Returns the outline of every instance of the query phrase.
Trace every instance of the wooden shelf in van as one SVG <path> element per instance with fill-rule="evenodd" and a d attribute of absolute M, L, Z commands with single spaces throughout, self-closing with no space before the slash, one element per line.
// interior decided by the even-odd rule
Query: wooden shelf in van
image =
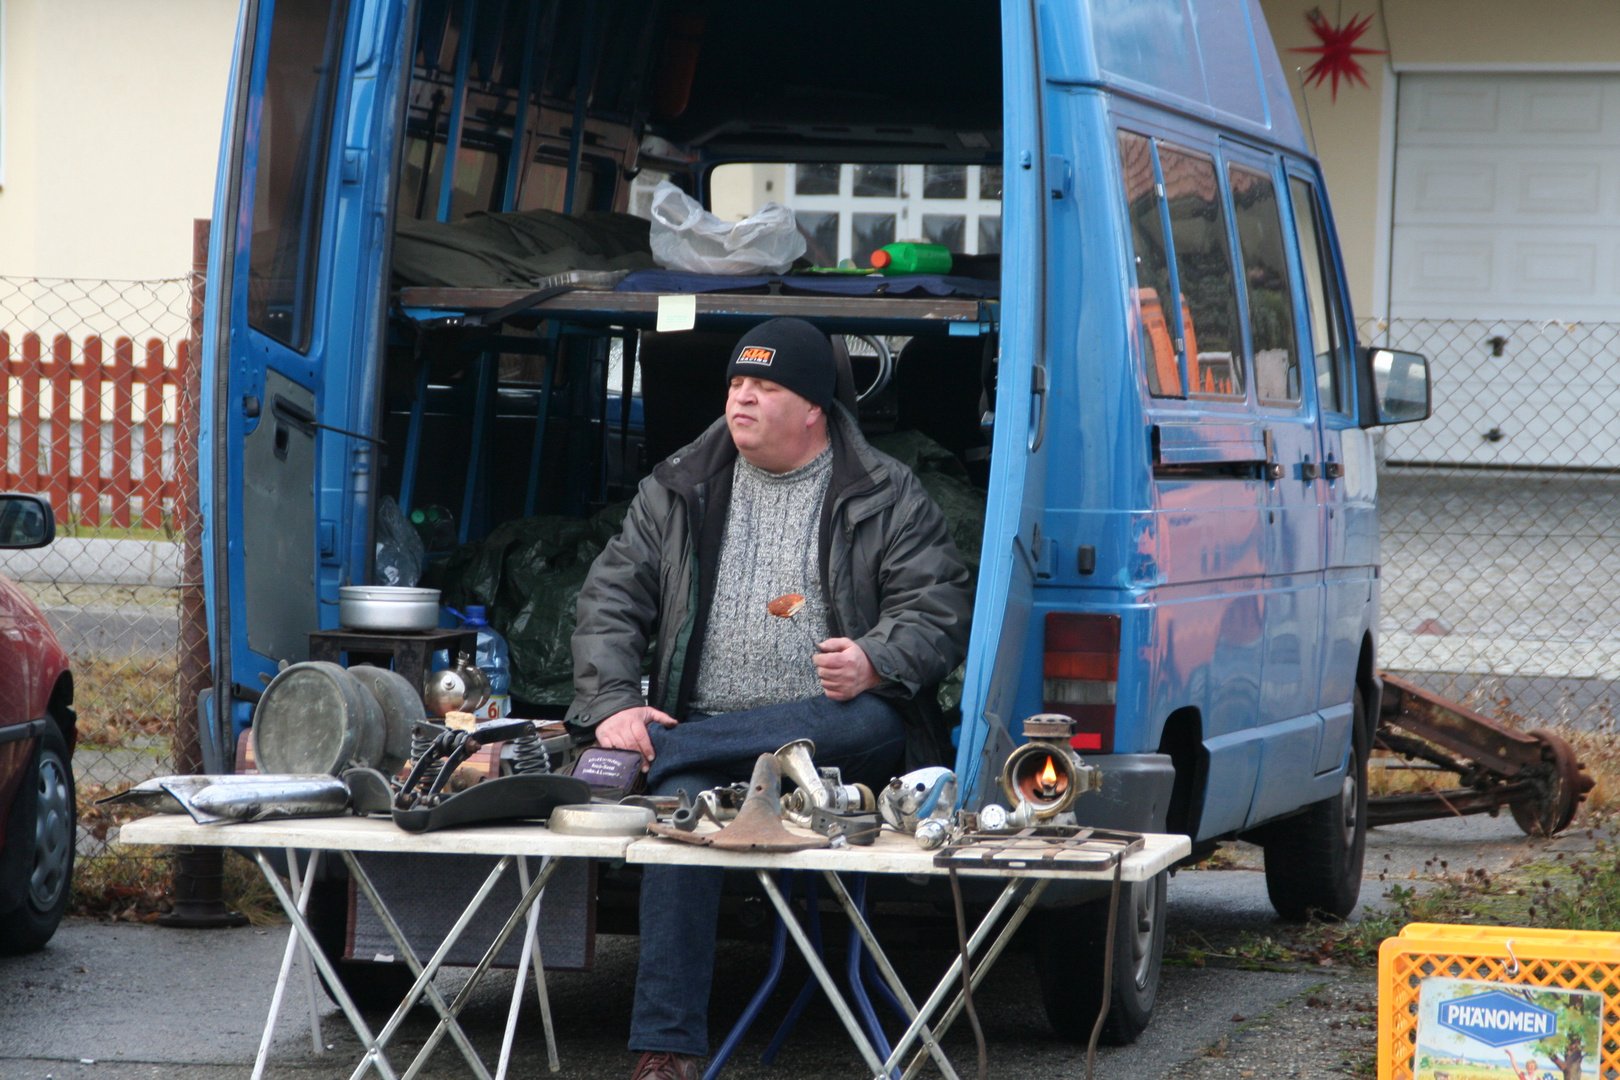
<path fill-rule="evenodd" d="M 875 321 L 907 324 L 893 328 L 898 332 L 948 331 L 951 324 L 975 326 L 992 323 L 991 302 L 968 298 L 938 297 L 898 297 L 695 293 L 697 325 L 719 327 L 732 322 L 756 323 L 761 317 L 792 316 L 814 320 L 830 330 L 862 330 Z M 652 293 L 577 290 L 542 301 L 524 311 L 549 316 L 559 316 L 591 322 L 651 329 L 655 325 L 660 294 Z M 426 312 L 451 314 L 494 310 L 523 299 L 530 290 L 511 288 L 410 287 L 399 290 L 398 301 L 415 318 Z"/>

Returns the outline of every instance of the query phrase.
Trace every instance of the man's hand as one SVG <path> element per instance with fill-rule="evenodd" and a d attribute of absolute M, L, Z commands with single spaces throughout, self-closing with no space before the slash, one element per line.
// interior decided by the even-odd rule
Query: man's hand
<path fill-rule="evenodd" d="M 597 745 L 604 748 L 636 751 L 643 757 L 642 771 L 646 773 L 655 755 L 648 733 L 648 724 L 657 723 L 667 728 L 675 726 L 679 721 L 663 712 L 647 705 L 622 710 L 604 719 L 594 728 Z"/>
<path fill-rule="evenodd" d="M 836 701 L 847 701 L 878 685 L 881 680 L 865 653 L 855 641 L 840 637 L 827 639 L 818 644 L 819 653 L 813 657 L 823 690 L 828 697 Z"/>

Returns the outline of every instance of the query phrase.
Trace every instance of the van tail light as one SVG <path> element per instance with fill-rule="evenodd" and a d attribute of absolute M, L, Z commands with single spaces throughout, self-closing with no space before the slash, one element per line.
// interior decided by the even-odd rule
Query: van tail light
<path fill-rule="evenodd" d="M 1043 710 L 1066 715 L 1076 720 L 1076 733 L 1070 738 L 1070 745 L 1081 752 L 1108 753 L 1113 752 L 1121 627 L 1119 615 L 1054 612 L 1045 615 L 1043 677 Z"/>

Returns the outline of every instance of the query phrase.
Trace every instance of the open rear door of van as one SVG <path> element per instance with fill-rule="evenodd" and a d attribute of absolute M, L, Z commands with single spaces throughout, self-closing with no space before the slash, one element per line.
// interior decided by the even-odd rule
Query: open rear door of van
<path fill-rule="evenodd" d="M 212 228 L 204 338 L 204 400 L 199 447 L 210 636 L 215 676 L 215 717 L 222 746 L 246 723 L 250 703 L 279 662 L 306 659 L 309 632 L 335 620 L 337 586 L 366 573 L 371 407 L 369 361 L 377 353 L 384 295 L 389 178 L 365 149 L 383 136 L 398 104 L 381 42 L 402 31 L 403 18 L 365 0 L 247 0 L 242 13 Z"/>
<path fill-rule="evenodd" d="M 1003 3 L 1004 167 L 1001 325 L 991 474 L 980 572 L 962 702 L 963 720 L 956 761 L 965 806 L 975 807 L 990 795 L 1020 719 L 1014 712 L 1028 652 L 1047 456 L 1046 304 L 1046 231 L 1047 165 L 1044 150 L 1045 85 L 1031 3 L 1007 0 Z"/>

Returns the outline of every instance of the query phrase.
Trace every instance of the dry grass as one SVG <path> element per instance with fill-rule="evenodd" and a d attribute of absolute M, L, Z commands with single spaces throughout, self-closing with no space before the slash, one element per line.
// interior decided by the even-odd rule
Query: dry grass
<path fill-rule="evenodd" d="M 166 855 L 135 855 L 116 847 L 102 855 L 78 860 L 69 911 L 75 914 L 97 917 L 111 921 L 151 922 L 172 909 L 173 860 Z M 262 927 L 286 923 L 278 903 L 255 863 L 233 850 L 224 851 L 222 891 L 226 908 L 246 915 L 252 925 Z"/>
<path fill-rule="evenodd" d="M 101 659 L 75 660 L 73 667 L 80 742 L 87 745 L 110 748 L 123 745 L 133 737 L 172 737 L 177 713 L 176 684 L 176 664 L 170 660 L 137 657 L 123 660 Z"/>

